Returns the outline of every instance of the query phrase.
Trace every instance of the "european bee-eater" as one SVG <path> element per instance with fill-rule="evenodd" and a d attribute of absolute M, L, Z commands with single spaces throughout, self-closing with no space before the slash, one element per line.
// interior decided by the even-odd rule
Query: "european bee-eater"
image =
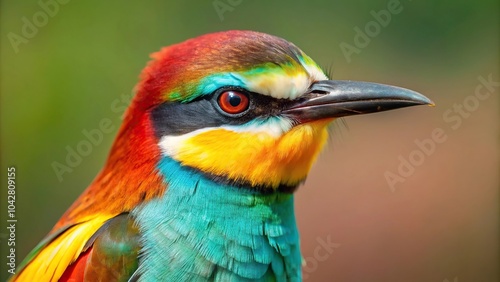
<path fill-rule="evenodd" d="M 417 105 L 432 104 L 429 99 L 413 91 L 397 87 L 365 82 L 330 80 L 312 59 L 290 42 L 267 34 L 250 31 L 228 31 L 204 35 L 163 49 L 152 55 L 153 59 L 142 72 L 135 96 L 128 109 L 103 170 L 62 217 L 43 241 L 22 262 L 13 281 L 300 281 L 302 262 L 299 245 L 299 237 L 294 214 L 294 192 L 305 179 L 311 167 L 327 140 L 329 124 L 338 117 L 376 112 Z"/>

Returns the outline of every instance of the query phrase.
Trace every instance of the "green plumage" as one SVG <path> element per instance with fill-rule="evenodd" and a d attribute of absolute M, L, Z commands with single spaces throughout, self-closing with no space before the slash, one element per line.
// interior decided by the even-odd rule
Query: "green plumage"
<path fill-rule="evenodd" d="M 245 189 L 219 185 L 191 169 L 180 166 L 177 162 L 165 157 L 159 164 L 159 170 L 164 175 L 169 187 L 164 197 L 149 202 L 132 211 L 141 232 L 142 251 L 138 273 L 140 281 L 299 281 L 301 276 L 301 260 L 299 248 L 299 240 L 294 216 L 292 195 L 276 193 L 268 195 L 257 194 Z"/>

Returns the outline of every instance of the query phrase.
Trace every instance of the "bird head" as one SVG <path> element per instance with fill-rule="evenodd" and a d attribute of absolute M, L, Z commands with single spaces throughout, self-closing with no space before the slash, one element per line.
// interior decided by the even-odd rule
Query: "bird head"
<path fill-rule="evenodd" d="M 295 45 L 281 38 L 253 31 L 228 31 L 205 35 L 165 48 L 152 55 L 153 59 L 143 71 L 136 95 L 126 114 L 123 131 L 131 127 L 149 127 L 140 134 L 120 134 L 118 138 L 147 138 L 151 149 L 145 149 L 143 145 L 131 146 L 131 154 L 157 153 L 160 157 L 170 158 L 215 180 L 236 186 L 269 192 L 276 191 L 293 191 L 306 177 L 313 163 L 327 140 L 329 124 L 338 117 L 376 112 L 415 105 L 432 104 L 429 99 L 411 90 L 374 83 L 330 80 L 316 63 Z"/>

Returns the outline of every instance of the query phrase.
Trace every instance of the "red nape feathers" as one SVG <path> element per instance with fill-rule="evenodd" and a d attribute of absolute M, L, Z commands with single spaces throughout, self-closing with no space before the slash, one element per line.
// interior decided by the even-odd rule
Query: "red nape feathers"
<path fill-rule="evenodd" d="M 73 204 L 51 231 L 54 232 L 63 226 L 80 222 L 89 216 L 97 214 L 114 216 L 121 213 L 129 211 L 141 203 L 155 197 L 162 195 L 166 188 L 161 176 L 155 170 L 160 157 L 160 152 L 156 143 L 157 142 L 151 122 L 149 113 L 138 113 L 136 117 L 125 119 L 116 138 L 105 166 L 93 182 Z"/>

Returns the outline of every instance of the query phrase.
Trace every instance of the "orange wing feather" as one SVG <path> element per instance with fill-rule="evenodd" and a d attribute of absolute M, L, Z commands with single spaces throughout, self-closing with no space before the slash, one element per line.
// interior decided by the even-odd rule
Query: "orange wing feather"
<path fill-rule="evenodd" d="M 104 168 L 94 181 L 74 203 L 56 224 L 48 236 L 55 236 L 36 252 L 35 251 L 31 260 L 26 263 L 11 280 L 16 281 L 58 281 L 69 266 L 77 260 L 82 253 L 87 242 L 98 229 L 108 220 L 122 213 L 130 211 L 140 204 L 163 194 L 166 188 L 162 179 L 156 172 L 156 166 L 160 153 L 157 146 L 148 114 L 136 115 L 128 114 L 111 149 L 111 153 Z M 71 226 L 59 234 L 56 233 L 66 226 Z"/>

